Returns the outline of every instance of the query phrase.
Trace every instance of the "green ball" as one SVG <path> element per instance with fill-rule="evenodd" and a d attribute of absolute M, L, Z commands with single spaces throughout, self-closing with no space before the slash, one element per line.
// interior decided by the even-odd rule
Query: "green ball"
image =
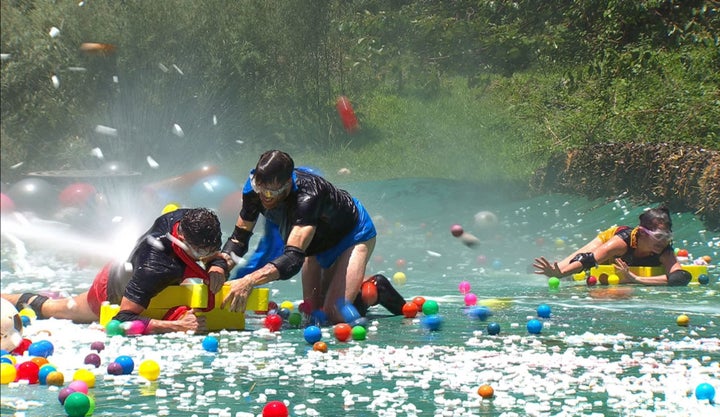
<path fill-rule="evenodd" d="M 110 320 L 107 324 L 105 328 L 106 332 L 107 335 L 111 336 L 120 335 L 124 335 L 124 330 L 120 321 L 116 320 Z"/>
<path fill-rule="evenodd" d="M 367 331 L 365 327 L 359 325 L 352 327 L 352 339 L 357 341 L 364 340 L 366 339 Z"/>
<path fill-rule="evenodd" d="M 548 281 L 548 285 L 550 289 L 558 289 L 560 285 L 560 279 L 559 279 L 556 277 L 550 277 Z"/>
<path fill-rule="evenodd" d="M 90 402 L 90 406 L 88 412 L 84 415 L 87 417 L 92 416 L 95 410 L 96 404 L 95 400 L 92 396 L 88 396 L 88 398 Z"/>
<path fill-rule="evenodd" d="M 438 303 L 436 301 L 432 300 L 427 300 L 423 303 L 422 310 L 423 314 L 427 316 L 430 315 L 434 315 L 438 313 L 439 309 Z"/>
<path fill-rule="evenodd" d="M 301 313 L 297 312 L 292 312 L 288 318 L 288 322 L 291 326 L 295 327 L 299 327 L 301 323 L 302 319 L 302 317 Z"/>
<path fill-rule="evenodd" d="M 91 404 L 89 397 L 85 394 L 81 392 L 72 392 L 65 400 L 64 407 L 65 411 L 69 417 L 85 417 L 90 410 Z"/>

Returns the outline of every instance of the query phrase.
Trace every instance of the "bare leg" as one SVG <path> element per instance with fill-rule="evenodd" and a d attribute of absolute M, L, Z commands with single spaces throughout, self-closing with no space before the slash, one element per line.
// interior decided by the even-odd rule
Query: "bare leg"
<path fill-rule="evenodd" d="M 42 304 L 40 313 L 44 317 L 49 318 L 66 319 L 71 320 L 77 323 L 91 323 L 98 320 L 99 316 L 92 311 L 87 301 L 87 291 L 75 296 L 59 299 L 49 299 Z M 1 296 L 15 305 L 20 298 L 20 294 L 4 294 Z M 32 297 L 28 301 L 28 306 L 36 297 Z"/>
<path fill-rule="evenodd" d="M 322 279 L 322 271 L 320 266 L 315 257 L 307 257 L 303 265 L 301 278 L 303 291 L 303 298 L 305 302 L 309 301 L 313 311 L 319 308 L 323 305 L 324 294 Z"/>
<path fill-rule="evenodd" d="M 345 320 L 337 310 L 336 302 L 342 299 L 352 302 L 360 291 L 363 282 L 365 278 L 367 264 L 375 246 L 376 239 L 373 238 L 365 242 L 360 243 L 346 250 L 337 260 L 333 266 L 335 270 L 326 293 L 324 304 L 325 311 L 332 322 L 341 322 Z"/>

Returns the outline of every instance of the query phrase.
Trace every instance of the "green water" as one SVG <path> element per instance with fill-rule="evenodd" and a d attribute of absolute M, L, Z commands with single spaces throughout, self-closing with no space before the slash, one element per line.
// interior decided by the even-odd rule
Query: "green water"
<path fill-rule="evenodd" d="M 366 341 L 337 342 L 326 328 L 327 353 L 314 352 L 299 329 L 287 328 L 272 336 L 262 330 L 261 317 L 248 318 L 248 332 L 219 332 L 220 353 L 206 353 L 201 346 L 202 336 L 169 335 L 106 339 L 100 330 L 56 320 L 37 322 L 26 330 L 48 328 L 55 348 L 51 361 L 64 369 L 67 382 L 94 340 L 107 340 L 95 386 L 96 416 L 257 416 L 269 400 L 287 400 L 292 415 L 351 416 L 434 415 L 538 416 L 718 415 L 718 408 L 696 400 L 691 393 L 699 382 L 708 382 L 720 389 L 720 302 L 716 269 L 711 271 L 711 284 L 675 288 L 635 287 L 629 299 L 593 299 L 583 282 L 563 281 L 559 290 L 551 291 L 543 278 L 529 273 L 528 267 L 536 255 L 559 258 L 612 224 L 635 225 L 641 209 L 625 200 L 593 201 L 558 194 L 531 198 L 516 190 L 473 184 L 421 179 L 340 184 L 362 200 L 375 220 L 380 237 L 368 271 L 392 276 L 401 269 L 408 281 L 397 289 L 408 299 L 419 295 L 439 302 L 442 330 L 430 332 L 417 320 L 387 316 L 380 306 L 371 310 L 372 325 Z M 34 267 L 55 270 L 52 276 L 31 279 L 12 272 L 13 250 L 3 241 L 2 292 L 42 288 L 85 289 L 96 272 L 93 267 L 78 268 L 67 255 L 59 258 L 39 247 L 28 246 Z M 65 416 L 53 387 L 37 386 L 2 386 L 2 416 Z M 690 214 L 675 214 L 675 246 L 688 249 L 695 258 L 708 254 L 717 266 L 720 235 L 705 231 L 702 223 Z M 493 314 L 485 323 L 469 317 L 457 284 L 467 280 L 480 300 L 490 302 Z M 131 376 L 106 376 L 105 365 L 121 353 L 136 358 L 136 369 Z M 300 300 L 300 279 L 271 284 L 274 302 Z M 137 376 L 137 364 L 150 357 L 162 364 L 161 379 L 149 384 Z M 542 303 L 550 305 L 552 313 L 539 335 L 529 335 L 525 325 Z M 480 244 L 469 249 L 448 232 L 455 222 L 479 238 Z M 496 214 L 497 224 L 477 226 L 473 217 L 482 210 Z M 495 398 L 482 401 L 475 390 L 484 383 L 494 386 Z M 489 336 L 485 328 L 491 320 L 502 327 L 499 336 Z M 678 314 L 688 314 L 692 325 L 682 328 L 675 323 Z"/>

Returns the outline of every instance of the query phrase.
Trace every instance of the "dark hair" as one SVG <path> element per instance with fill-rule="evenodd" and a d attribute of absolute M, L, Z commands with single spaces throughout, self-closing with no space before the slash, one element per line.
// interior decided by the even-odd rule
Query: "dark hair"
<path fill-rule="evenodd" d="M 184 237 L 190 245 L 200 248 L 210 248 L 219 250 L 221 243 L 221 228 L 219 220 L 216 214 L 212 211 L 206 208 L 197 208 L 188 210 L 180 221 L 180 227 Z"/>
<path fill-rule="evenodd" d="M 672 223 L 669 210 L 665 205 L 650 209 L 645 211 L 639 216 L 640 224 L 643 227 L 651 231 L 655 231 L 661 228 L 665 229 L 668 231 L 672 231 Z"/>
<path fill-rule="evenodd" d="M 259 184 L 269 184 L 276 183 L 283 184 L 291 178 L 294 168 L 294 161 L 287 153 L 277 150 L 271 150 L 265 152 L 261 155 L 255 168 L 254 177 L 255 181 Z"/>

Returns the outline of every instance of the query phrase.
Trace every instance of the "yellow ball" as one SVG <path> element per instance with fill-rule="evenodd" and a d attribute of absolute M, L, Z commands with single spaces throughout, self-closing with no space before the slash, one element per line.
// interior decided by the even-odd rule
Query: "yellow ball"
<path fill-rule="evenodd" d="M 690 318 L 686 315 L 684 314 L 682 314 L 678 316 L 676 320 L 678 326 L 682 326 L 685 327 L 689 325 Z"/>
<path fill-rule="evenodd" d="M 280 308 L 284 308 L 287 309 L 292 312 L 294 309 L 294 304 L 290 301 L 284 301 L 280 304 Z"/>
<path fill-rule="evenodd" d="M 559 238 L 557 239 L 556 239 L 554 243 L 557 248 L 564 248 L 565 246 L 565 242 L 563 239 Z"/>
<path fill-rule="evenodd" d="M 406 275 L 402 272 L 396 272 L 393 276 L 393 282 L 397 285 L 401 285 L 399 286 L 405 285 L 405 284 L 407 280 Z"/>
<path fill-rule="evenodd" d="M 16 377 L 17 372 L 15 366 L 6 362 L 2 362 L 0 365 L 0 384 L 6 385 L 14 381 Z"/>
<path fill-rule="evenodd" d="M 37 318 L 37 314 L 35 312 L 32 308 L 27 307 L 22 309 L 17 313 L 21 316 L 25 316 L 32 320 L 34 320 Z"/>
<path fill-rule="evenodd" d="M 62 372 L 58 371 L 52 371 L 47 374 L 46 379 L 46 384 L 49 386 L 62 386 L 64 383 L 64 375 Z"/>
<path fill-rule="evenodd" d="M 140 376 L 150 381 L 154 381 L 157 380 L 160 374 L 160 366 L 156 361 L 148 359 L 142 362 L 139 367 L 138 372 Z"/>
<path fill-rule="evenodd" d="M 172 212 L 180 208 L 180 206 L 176 203 L 168 203 L 162 210 L 161 214 L 166 214 L 170 212 Z"/>
<path fill-rule="evenodd" d="M 608 284 L 611 285 L 617 285 L 620 283 L 620 279 L 618 275 L 614 274 L 610 274 L 608 277 Z"/>
<path fill-rule="evenodd" d="M 89 388 L 94 388 L 96 380 L 94 373 L 86 369 L 78 369 L 73 376 L 73 380 L 79 380 L 85 382 Z"/>

